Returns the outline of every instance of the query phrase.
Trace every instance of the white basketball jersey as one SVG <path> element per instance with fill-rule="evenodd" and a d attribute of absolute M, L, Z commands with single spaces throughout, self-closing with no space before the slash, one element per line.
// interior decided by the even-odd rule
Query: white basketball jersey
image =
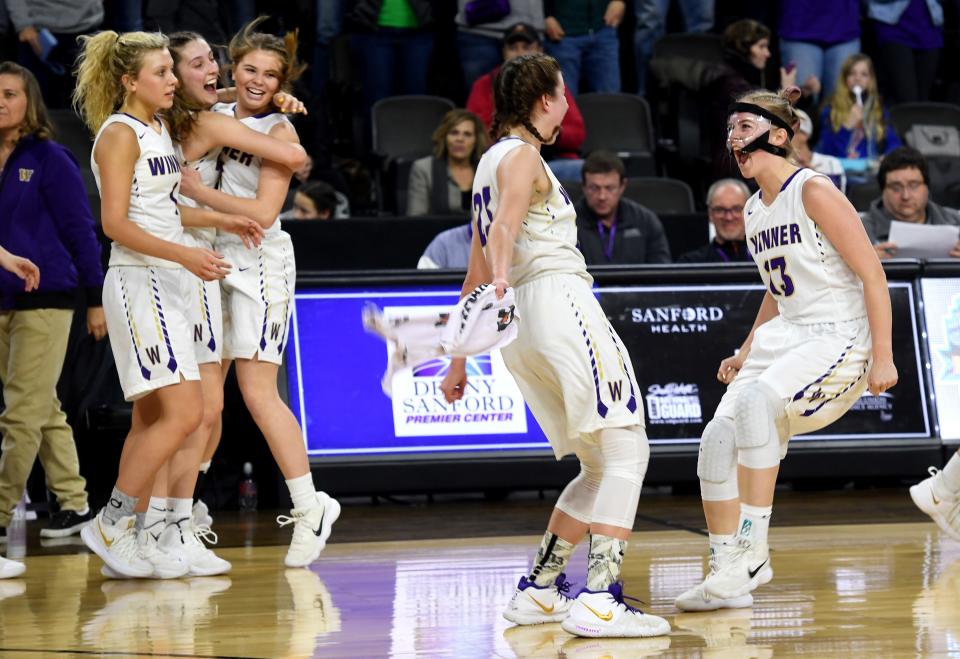
<path fill-rule="evenodd" d="M 203 184 L 208 187 L 217 188 L 220 180 L 220 172 L 218 159 L 221 151 L 221 147 L 215 147 L 196 160 L 188 162 L 184 158 L 181 143 L 175 143 L 175 150 L 182 167 L 191 167 L 197 171 Z M 184 229 L 185 233 L 192 235 L 212 246 L 216 236 L 216 229 L 205 227 L 189 227 Z M 179 204 L 195 208 L 202 207 L 199 203 L 189 197 L 179 194 Z"/>
<path fill-rule="evenodd" d="M 824 175 L 808 169 L 800 169 L 785 182 L 779 194 L 768 207 L 762 200 L 760 192 L 755 193 L 746 203 L 744 215 L 749 250 L 769 291 L 777 301 L 780 315 L 793 323 L 808 324 L 849 320 L 866 316 L 866 311 L 861 282 L 818 226 L 806 213 L 802 198 L 803 185 L 811 178 Z"/>
<path fill-rule="evenodd" d="M 105 129 L 113 123 L 122 123 L 130 127 L 136 134 L 140 149 L 140 155 L 135 165 L 130 194 L 128 217 L 141 228 L 152 235 L 170 242 L 183 243 L 183 230 L 177 204 L 177 190 L 181 181 L 180 165 L 166 124 L 161 120 L 162 129 L 159 134 L 150 126 L 128 114 L 118 113 L 107 118 L 94 141 L 94 147 Z M 113 241 L 109 263 L 112 266 L 126 265 L 141 266 L 180 267 L 177 263 L 142 254 Z M 91 152 L 91 165 L 98 189 L 103 193 L 99 168 Z"/>
<path fill-rule="evenodd" d="M 227 194 L 241 198 L 256 198 L 262 162 L 261 158 L 230 147 L 223 147 L 219 157 L 221 171 L 220 190 Z M 288 119 L 281 112 L 277 111 L 239 119 L 243 124 L 256 131 L 266 134 L 278 123 L 286 123 L 292 127 Z M 231 116 L 236 117 L 236 103 L 230 104 L 217 104 L 212 110 Z M 277 219 L 265 232 L 265 239 L 280 233 L 282 224 Z M 240 236 L 220 233 L 217 240 L 241 243 Z"/>
<path fill-rule="evenodd" d="M 551 190 L 546 199 L 529 207 L 516 240 L 509 276 L 511 286 L 518 286 L 545 275 L 556 274 L 577 274 L 592 284 L 592 279 L 587 272 L 585 261 L 577 246 L 576 212 L 569 197 L 547 165 L 540 159 L 551 183 Z M 513 149 L 529 145 L 518 137 L 506 137 L 490 147 L 479 161 L 473 185 L 473 218 L 481 243 L 486 251 L 487 239 L 499 202 L 497 171 L 501 161 Z"/>

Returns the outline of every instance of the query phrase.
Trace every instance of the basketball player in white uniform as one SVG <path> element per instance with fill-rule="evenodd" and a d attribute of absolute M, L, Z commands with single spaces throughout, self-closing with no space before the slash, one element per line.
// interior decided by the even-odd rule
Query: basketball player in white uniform
<path fill-rule="evenodd" d="M 581 636 L 656 636 L 670 633 L 667 621 L 646 614 L 625 604 L 619 574 L 649 457 L 640 396 L 628 353 L 593 294 L 583 258 L 576 247 L 575 211 L 571 201 L 539 154 L 541 144 L 554 142 L 567 107 L 558 63 L 552 57 L 538 54 L 516 58 L 504 65 L 496 80 L 494 134 L 501 139 L 482 156 L 474 181 L 473 216 L 475 226 L 464 296 L 481 283 L 492 283 L 500 296 L 512 285 L 521 322 L 518 338 L 501 353 L 558 458 L 574 452 L 581 462 L 581 472 L 560 495 L 529 576 L 523 577 L 503 616 L 519 625 L 561 621 L 565 630 Z M 568 598 L 564 568 L 576 544 L 589 532 L 591 536 L 587 583 L 576 599 Z M 442 389 L 449 403 L 462 397 L 466 381 L 464 359 L 453 359 Z"/>
<path fill-rule="evenodd" d="M 682 594 L 676 601 L 677 608 L 693 611 L 752 606 L 751 591 L 772 578 L 767 536 L 777 474 L 790 437 L 822 428 L 842 416 L 866 389 L 878 395 L 898 381 L 891 348 L 891 306 L 885 275 L 854 208 L 825 175 L 797 167 L 791 160 L 792 127 L 797 122 L 790 101 L 800 95 L 795 86 L 779 94 L 752 91 L 732 106 L 728 127 L 728 145 L 745 177 L 755 179 L 760 189 L 744 206 L 748 245 L 767 290 L 751 332 L 736 354 L 722 361 L 716 377 L 729 386 L 701 439 L 698 471 L 706 519 L 710 534 L 710 573 L 703 583 Z"/>
<path fill-rule="evenodd" d="M 234 259 L 237 268 L 223 284 L 224 338 L 223 359 L 236 361 L 238 382 L 248 409 L 264 435 L 285 478 L 293 503 L 292 517 L 279 516 L 280 525 L 294 524 L 293 538 L 284 563 L 289 567 L 305 566 L 317 559 L 341 510 L 338 501 L 315 489 L 299 424 L 277 391 L 277 375 L 287 341 L 296 275 L 293 249 L 289 235 L 282 231 L 277 218 L 288 189 L 292 171 L 281 163 L 265 160 L 234 145 L 220 151 L 221 174 L 219 190 L 196 184 L 187 193 L 200 203 L 225 212 L 239 213 L 255 219 L 265 230 L 264 240 L 257 250 L 247 250 L 230 236 L 218 233 L 215 246 L 228 259 Z M 292 82 L 300 70 L 295 57 L 295 41 L 253 31 L 259 20 L 245 27 L 231 42 L 230 51 L 237 91 L 237 103 L 215 106 L 215 110 L 239 119 L 248 128 L 280 140 L 298 144 L 297 134 L 287 118 L 272 108 L 272 99 L 284 83 Z"/>
<path fill-rule="evenodd" d="M 212 519 L 202 502 L 192 503 L 198 476 L 210 463 L 203 464 L 205 453 L 215 450 L 223 398 L 223 382 L 220 363 L 223 341 L 220 281 L 206 281 L 195 277 L 186 306 L 187 316 L 199 369 L 204 401 L 203 420 L 158 475 L 144 519 L 145 529 L 163 529 L 159 544 L 165 551 L 179 555 L 189 564 L 191 576 L 210 576 L 228 571 L 231 565 L 207 549 L 202 540 L 216 544 L 217 536 L 210 528 Z M 174 66 L 180 85 L 169 117 L 175 150 L 183 171 L 196 175 L 204 185 L 217 186 L 220 178 L 218 159 L 222 145 L 233 144 L 248 152 L 276 160 L 292 168 L 300 167 L 307 155 L 300 145 L 273 138 L 248 128 L 234 118 L 217 113 L 197 111 L 197 107 L 212 107 L 217 101 L 218 65 L 208 44 L 199 34 L 175 33 L 169 37 Z M 183 231 L 186 244 L 213 250 L 217 230 L 207 227 L 188 227 Z M 184 194 L 182 182 L 178 202 L 183 206 L 196 207 L 197 203 Z"/>
<path fill-rule="evenodd" d="M 210 250 L 183 245 L 183 224 L 231 227 L 249 236 L 257 228 L 248 220 L 209 211 L 178 209 L 176 196 L 181 173 L 167 126 L 157 113 L 171 106 L 176 82 L 165 37 L 160 34 L 103 32 L 83 38 L 75 100 L 89 128 L 97 133 L 90 162 L 101 194 L 103 231 L 114 240 L 104 290 L 104 308 L 114 356 L 125 398 L 134 401 L 133 424 L 124 446 L 117 483 L 107 505 L 82 532 L 83 541 L 104 560 L 107 576 L 170 578 L 185 575 L 189 567 L 180 559 L 158 549 L 157 537 L 144 531 L 132 513 L 143 511 L 156 473 L 201 420 L 202 393 L 183 302 L 193 275 L 206 279 L 222 278 L 231 266 Z"/>

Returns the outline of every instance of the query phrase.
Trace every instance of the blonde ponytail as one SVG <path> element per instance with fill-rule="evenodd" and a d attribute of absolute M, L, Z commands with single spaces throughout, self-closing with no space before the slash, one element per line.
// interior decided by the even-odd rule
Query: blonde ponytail
<path fill-rule="evenodd" d="M 142 65 L 144 55 L 149 51 L 165 49 L 168 44 L 166 37 L 159 33 L 131 32 L 120 34 L 106 29 L 91 36 L 80 36 L 81 51 L 77 60 L 76 73 L 77 82 L 73 97 L 73 105 L 91 132 L 95 135 L 107 118 L 119 108 L 125 98 L 125 91 L 120 78 L 125 74 L 135 77 Z"/>

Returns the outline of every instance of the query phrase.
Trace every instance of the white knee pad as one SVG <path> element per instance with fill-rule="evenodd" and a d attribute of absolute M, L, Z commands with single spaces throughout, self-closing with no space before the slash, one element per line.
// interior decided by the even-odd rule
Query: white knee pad
<path fill-rule="evenodd" d="M 576 454 L 580 462 L 580 472 L 573 480 L 569 482 L 560 495 L 555 507 L 571 517 L 585 524 L 590 524 L 603 472 L 603 457 L 598 447 L 582 447 L 577 450 Z"/>
<path fill-rule="evenodd" d="M 599 449 L 603 457 L 603 471 L 599 491 L 596 498 L 591 522 L 632 529 L 643 481 L 649 461 L 650 450 L 645 430 L 642 426 L 633 426 L 628 428 L 603 429 L 599 434 Z"/>
<path fill-rule="evenodd" d="M 777 466 L 780 460 L 779 433 L 777 429 L 777 420 L 785 414 L 785 402 L 770 387 L 756 380 L 739 391 L 735 405 L 735 430 L 736 444 L 739 449 L 739 463 L 749 468 L 762 469 Z"/>
<path fill-rule="evenodd" d="M 708 501 L 718 501 L 738 498 L 735 427 L 733 421 L 724 417 L 717 417 L 710 421 L 705 428 L 701 439 L 698 458 L 697 473 L 700 479 L 702 499 Z"/>

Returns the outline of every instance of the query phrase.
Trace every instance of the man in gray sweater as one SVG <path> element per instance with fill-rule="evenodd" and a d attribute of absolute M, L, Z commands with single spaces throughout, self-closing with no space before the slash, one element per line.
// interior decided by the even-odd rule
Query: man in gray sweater
<path fill-rule="evenodd" d="M 881 162 L 878 173 L 878 181 L 882 196 L 872 202 L 868 211 L 860 213 L 866 231 L 881 259 L 896 257 L 897 245 L 889 240 L 891 221 L 910 222 L 920 224 L 960 226 L 960 211 L 941 206 L 929 200 L 929 176 L 926 160 L 920 152 L 910 147 L 900 147 L 887 154 Z M 950 257 L 960 258 L 960 241 L 950 251 Z"/>
<path fill-rule="evenodd" d="M 104 20 L 103 0 L 4 0 L 11 22 L 20 42 L 18 61 L 33 72 L 40 84 L 47 106 L 53 108 L 68 107 L 73 87 L 72 69 L 78 53 L 77 36 L 95 31 Z M 43 33 L 46 29 L 56 41 L 56 45 L 47 53 Z"/>

